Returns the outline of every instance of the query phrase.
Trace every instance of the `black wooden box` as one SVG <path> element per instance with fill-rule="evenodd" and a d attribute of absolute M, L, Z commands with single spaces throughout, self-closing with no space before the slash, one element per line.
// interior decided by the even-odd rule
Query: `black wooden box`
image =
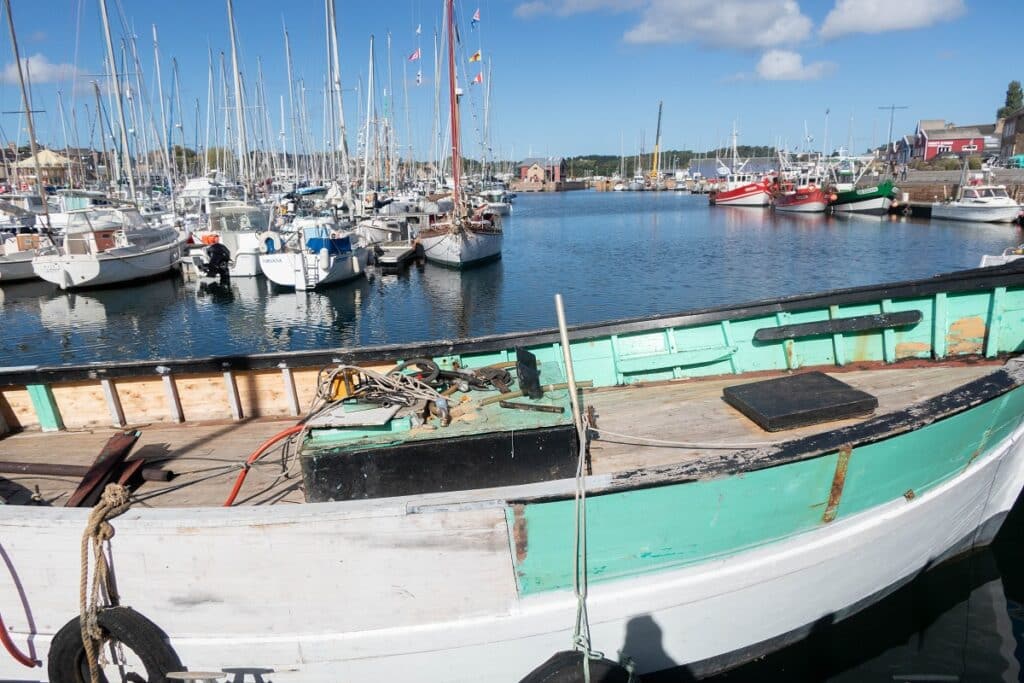
<path fill-rule="evenodd" d="M 724 400 L 740 411 L 766 431 L 777 431 L 869 414 L 877 408 L 878 402 L 875 397 L 821 372 L 810 372 L 774 379 L 727 387 L 723 391 Z"/>

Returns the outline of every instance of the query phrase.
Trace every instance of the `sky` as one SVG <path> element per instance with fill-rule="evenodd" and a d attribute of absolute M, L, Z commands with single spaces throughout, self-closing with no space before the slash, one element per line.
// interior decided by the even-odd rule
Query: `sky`
<path fill-rule="evenodd" d="M 662 149 L 708 149 L 727 144 L 734 124 L 741 143 L 834 149 L 851 141 L 857 153 L 886 142 L 892 103 L 895 135 L 911 133 L 919 119 L 944 119 L 961 125 L 993 122 L 1010 80 L 1024 80 L 1024 63 L 1012 56 L 1012 31 L 998 28 L 1024 26 L 1024 3 L 1019 0 L 462 0 L 455 3 L 461 40 L 458 50 L 465 154 L 478 157 L 482 146 L 486 92 L 490 92 L 488 124 L 492 155 L 502 158 L 591 154 L 633 155 L 653 147 L 659 101 L 663 101 Z M 380 113 L 391 106 L 400 145 L 420 159 L 430 158 L 434 109 L 434 33 L 441 30 L 442 0 L 337 0 L 343 103 L 351 148 L 359 145 L 358 125 L 366 108 L 370 35 L 375 35 L 375 105 Z M 108 88 L 99 0 L 11 0 L 20 50 L 30 72 L 38 140 L 62 148 L 65 128 L 71 145 L 99 146 L 92 81 Z M 205 145 L 207 119 L 216 115 L 210 145 L 223 140 L 223 117 L 235 115 L 218 97 L 208 113 L 208 48 L 213 50 L 217 73 L 222 50 L 231 76 L 226 0 L 108 0 L 118 60 L 122 41 L 135 36 L 146 98 L 159 121 L 152 30 L 158 28 L 165 102 L 171 107 L 172 57 L 178 66 L 183 117 L 179 117 L 187 146 Z M 293 146 L 282 24 L 288 24 L 295 80 L 305 85 L 307 117 L 318 141 L 323 142 L 323 96 L 327 59 L 323 0 L 235 0 L 235 16 L 250 117 L 268 117 L 279 145 L 281 100 L 285 102 L 286 143 Z M 28 142 L 7 27 L 0 34 L 0 137 Z M 257 59 L 261 62 L 267 108 L 256 103 Z M 65 127 L 59 113 L 58 91 L 65 111 Z M 392 103 L 387 102 L 389 61 Z M 482 61 L 467 61 L 479 49 Z M 408 60 L 418 47 L 423 58 Z"/>

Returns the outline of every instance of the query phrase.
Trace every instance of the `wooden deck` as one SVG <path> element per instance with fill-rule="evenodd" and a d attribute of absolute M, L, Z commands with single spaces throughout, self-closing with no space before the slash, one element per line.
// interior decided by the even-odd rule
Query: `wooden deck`
<path fill-rule="evenodd" d="M 595 406 L 599 436 L 591 445 L 593 472 L 599 474 L 688 461 L 746 447 L 785 441 L 851 424 L 859 420 L 847 420 L 773 433 L 765 432 L 722 400 L 722 388 L 766 377 L 713 378 L 611 388 L 587 392 L 584 404 Z M 145 506 L 215 506 L 223 503 L 246 457 L 263 441 L 294 423 L 294 418 L 135 426 L 143 433 L 131 456 L 176 472 L 171 483 L 146 482 L 135 491 L 135 504 Z M 879 415 L 940 394 L 994 370 L 996 363 L 951 364 L 841 371 L 830 374 L 879 398 Z M 26 431 L 0 439 L 0 461 L 89 465 L 115 430 L 107 428 L 53 433 Z M 236 504 L 255 505 L 303 502 L 302 480 L 295 457 L 284 463 L 279 449 L 272 450 L 252 468 Z M 0 475 L 0 496 L 13 504 L 62 505 L 79 481 L 76 477 Z"/>

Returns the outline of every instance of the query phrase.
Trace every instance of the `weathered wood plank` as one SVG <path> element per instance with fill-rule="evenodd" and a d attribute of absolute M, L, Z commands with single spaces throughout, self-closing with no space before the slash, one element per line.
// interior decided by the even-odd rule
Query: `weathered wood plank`
<path fill-rule="evenodd" d="M 98 500 L 103 488 L 112 478 L 116 469 L 128 456 L 140 436 L 140 432 L 124 432 L 113 435 L 107 442 L 85 476 L 66 502 L 65 507 L 85 507 L 93 505 Z"/>
<path fill-rule="evenodd" d="M 754 341 L 763 342 L 797 339 L 802 337 L 882 330 L 887 330 L 917 324 L 923 317 L 921 311 L 905 311 L 883 314 L 831 319 L 826 321 L 788 325 L 780 325 L 774 328 L 761 328 L 754 333 Z"/>

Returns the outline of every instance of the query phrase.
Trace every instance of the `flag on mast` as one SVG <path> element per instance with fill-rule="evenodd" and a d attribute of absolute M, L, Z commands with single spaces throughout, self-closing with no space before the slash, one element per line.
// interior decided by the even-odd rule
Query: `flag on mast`
<path fill-rule="evenodd" d="M 479 72 L 474 78 L 472 82 L 472 83 L 477 84 L 482 84 L 483 82 L 483 73 Z"/>
<path fill-rule="evenodd" d="M 408 58 L 410 62 L 418 60 L 421 58 L 421 49 L 417 48 L 414 52 L 412 52 Z"/>
<path fill-rule="evenodd" d="M 422 31 L 422 25 L 420 24 L 418 24 L 416 28 L 415 33 L 416 35 L 420 35 Z"/>
<path fill-rule="evenodd" d="M 419 70 L 416 75 L 416 85 L 418 86 L 422 84 L 423 77 L 422 70 Z"/>
<path fill-rule="evenodd" d="M 471 20 L 471 25 L 474 29 L 480 21 L 480 10 L 481 9 L 477 8 L 474 13 Z"/>
<path fill-rule="evenodd" d="M 469 58 L 469 62 L 477 62 L 481 61 L 482 57 L 482 51 L 478 50 Z"/>

